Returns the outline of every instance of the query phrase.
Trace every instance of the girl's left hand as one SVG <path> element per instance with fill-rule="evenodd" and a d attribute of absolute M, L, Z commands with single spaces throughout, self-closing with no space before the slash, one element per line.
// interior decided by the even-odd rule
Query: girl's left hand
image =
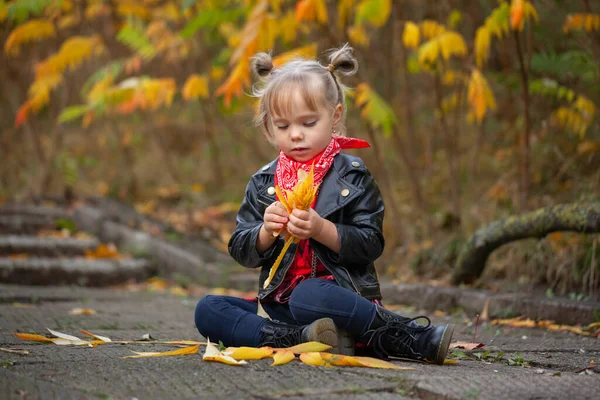
<path fill-rule="evenodd" d="M 324 223 L 324 219 L 313 209 L 311 208 L 307 210 L 302 210 L 294 209 L 289 216 L 287 227 L 288 232 L 298 239 L 303 240 L 314 237 L 320 234 L 323 229 Z"/>

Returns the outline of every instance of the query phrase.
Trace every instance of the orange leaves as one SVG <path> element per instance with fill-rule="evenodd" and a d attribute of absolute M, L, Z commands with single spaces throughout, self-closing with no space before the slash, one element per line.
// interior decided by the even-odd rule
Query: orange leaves
<path fill-rule="evenodd" d="M 327 8 L 324 0 L 301 0 L 296 3 L 296 21 L 298 22 L 305 21 L 309 22 L 315 20 L 322 24 L 326 24 L 328 20 Z"/>
<path fill-rule="evenodd" d="M 61 46 L 59 52 L 51 56 L 36 66 L 36 79 L 40 77 L 64 72 L 68 69 L 72 70 L 76 68 L 83 62 L 93 56 L 97 56 L 103 53 L 105 49 L 100 36 L 94 36 L 86 37 L 80 36 L 74 36 L 66 40 Z"/>
<path fill-rule="evenodd" d="M 230 106 L 232 97 L 239 97 L 243 95 L 243 90 L 244 86 L 248 86 L 250 83 L 250 68 L 249 63 L 246 58 L 240 60 L 225 82 L 218 88 L 215 94 L 224 96 L 224 104 L 228 107 Z"/>
<path fill-rule="evenodd" d="M 538 321 L 530 319 L 522 319 L 522 317 L 515 317 L 517 318 L 493 320 L 490 324 L 495 325 L 503 325 L 520 328 L 543 328 L 552 331 L 566 331 L 585 336 L 600 336 L 600 323 L 593 323 L 584 328 L 573 326 L 556 324 L 552 321 L 548 320 L 540 320 Z"/>
<path fill-rule="evenodd" d="M 287 52 L 281 54 L 273 59 L 273 63 L 276 68 L 290 61 L 295 58 L 300 58 L 311 59 L 316 57 L 317 49 L 317 44 L 312 44 L 306 46 L 297 48 Z"/>
<path fill-rule="evenodd" d="M 488 110 L 495 110 L 496 104 L 494 96 L 483 74 L 477 69 L 473 69 L 468 87 L 468 100 L 478 123 L 481 123 L 485 115 Z"/>
<path fill-rule="evenodd" d="M 93 259 L 117 259 L 121 257 L 115 246 L 111 244 L 109 245 L 99 244 L 94 251 L 86 250 L 86 258 Z"/>
<path fill-rule="evenodd" d="M 20 51 L 20 47 L 24 44 L 34 41 L 40 41 L 46 38 L 55 36 L 56 32 L 52 23 L 48 21 L 39 19 L 33 19 L 15 28 L 8 37 L 4 45 L 4 49 L 7 54 L 13 56 L 17 56 Z"/>
<path fill-rule="evenodd" d="M 200 98 L 206 98 L 209 96 L 208 87 L 208 80 L 205 75 L 192 74 L 187 80 L 182 90 L 182 94 L 184 99 L 189 101 L 190 100 Z"/>
<path fill-rule="evenodd" d="M 572 13 L 567 16 L 565 21 L 563 25 L 563 32 L 566 33 L 576 30 L 584 30 L 587 32 L 592 32 L 600 30 L 600 14 L 582 13 Z"/>
<path fill-rule="evenodd" d="M 513 30 L 523 30 L 524 22 L 532 18 L 537 21 L 539 20 L 536 9 L 529 1 L 525 0 L 512 0 L 510 7 L 510 25 Z"/>
<path fill-rule="evenodd" d="M 473 350 L 484 346 L 484 344 L 482 343 L 478 343 L 462 341 L 456 341 L 458 342 L 451 343 L 449 347 L 451 349 L 458 349 Z"/>
<path fill-rule="evenodd" d="M 125 89 L 133 89 L 133 94 L 131 98 L 119 104 L 117 109 L 120 113 L 127 114 L 139 109 L 144 110 L 155 110 L 163 106 L 167 107 L 171 105 L 176 91 L 176 86 L 174 78 L 152 79 L 148 78 L 142 79 L 132 78 L 121 83 L 118 88 Z"/>

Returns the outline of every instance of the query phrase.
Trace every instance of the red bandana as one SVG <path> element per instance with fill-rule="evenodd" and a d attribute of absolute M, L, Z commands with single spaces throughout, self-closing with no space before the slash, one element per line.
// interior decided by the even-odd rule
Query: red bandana
<path fill-rule="evenodd" d="M 284 153 L 280 151 L 275 177 L 275 185 L 279 185 L 283 189 L 292 190 L 298 181 L 298 177 L 297 172 L 300 167 L 308 173 L 314 161 L 315 185 L 321 182 L 323 178 L 333 163 L 334 157 L 343 149 L 353 149 L 370 147 L 369 143 L 361 139 L 338 136 L 332 136 L 331 141 L 324 151 L 319 154 L 309 161 L 303 162 L 296 161 L 292 159 Z"/>
<path fill-rule="evenodd" d="M 342 149 L 353 148 L 363 148 L 370 147 L 369 143 L 361 139 L 333 136 L 325 150 L 307 162 L 299 162 L 292 159 L 282 152 L 280 153 L 275 176 L 275 184 L 286 190 L 292 190 L 298 181 L 297 171 L 301 168 L 309 172 L 314 162 L 315 185 L 321 182 L 333 163 L 334 156 L 338 154 Z M 278 289 L 265 300 L 273 300 L 280 303 L 287 303 L 294 288 L 302 281 L 310 277 L 312 270 L 311 260 L 313 251 L 310 247 L 308 240 L 303 240 L 298 243 L 295 257 L 282 282 Z M 319 260 L 317 265 L 316 276 L 322 279 L 335 279 Z"/>

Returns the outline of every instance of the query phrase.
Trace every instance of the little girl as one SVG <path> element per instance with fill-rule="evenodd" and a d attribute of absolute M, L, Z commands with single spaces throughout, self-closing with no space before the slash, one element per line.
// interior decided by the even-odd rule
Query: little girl
<path fill-rule="evenodd" d="M 453 332 L 454 325 L 433 326 L 427 317 L 405 318 L 382 307 L 380 288 L 374 264 L 384 249 L 382 230 L 384 206 L 378 186 L 360 158 L 343 153 L 342 149 L 370 147 L 364 140 L 345 137 L 345 105 L 344 88 L 336 74 L 353 75 L 359 67 L 349 45 L 330 51 L 328 66 L 323 66 L 318 61 L 295 60 L 275 69 L 269 54 L 259 53 L 253 58 L 252 69 L 262 80 L 262 85 L 254 88 L 254 95 L 261 100 L 257 121 L 269 141 L 280 149 L 279 156 L 252 176 L 237 216 L 237 226 L 229 242 L 229 252 L 237 262 L 248 268 L 261 268 L 257 299 L 243 299 L 227 296 L 205 296 L 196 306 L 195 323 L 200 333 L 214 341 L 221 340 L 226 346 L 285 347 L 308 341 L 318 341 L 332 346 L 333 353 L 354 354 L 355 341 L 383 358 L 403 357 L 441 364 L 445 359 Z M 296 209 L 289 214 L 276 197 L 275 185 L 290 191 L 297 183 L 299 169 L 309 172 L 314 164 L 315 185 L 321 184 L 312 208 L 304 211 Z M 289 248 L 271 282 L 263 288 L 271 267 L 282 249 L 285 230 L 301 241 Z M 258 316 L 258 299 L 270 319 Z M 416 318 L 426 318 L 426 326 L 415 322 Z"/>

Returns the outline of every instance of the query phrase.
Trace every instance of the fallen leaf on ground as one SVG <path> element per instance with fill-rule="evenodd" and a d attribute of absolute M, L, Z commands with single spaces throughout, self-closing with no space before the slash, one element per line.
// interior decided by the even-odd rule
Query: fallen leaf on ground
<path fill-rule="evenodd" d="M 211 343 L 207 337 L 207 343 L 205 352 L 203 356 L 203 361 L 215 361 L 230 365 L 234 365 L 236 366 L 240 365 L 247 364 L 247 362 L 243 360 L 238 361 L 231 357 L 222 353 L 223 352 L 219 351 L 215 345 Z"/>
<path fill-rule="evenodd" d="M 22 355 L 26 355 L 30 354 L 30 352 L 26 350 L 13 349 L 1 348 L 0 347 L 0 351 L 16 354 Z"/>
<path fill-rule="evenodd" d="M 481 343 L 468 342 L 464 341 L 456 341 L 458 342 L 451 343 L 449 347 L 451 349 L 458 348 L 468 350 L 472 350 L 485 346 L 485 344 Z"/>
<path fill-rule="evenodd" d="M 22 333 L 14 333 L 12 334 L 22 340 L 30 341 L 45 342 L 53 343 L 54 340 L 50 338 L 40 335 L 36 334 Z"/>
<path fill-rule="evenodd" d="M 115 244 L 109 244 L 107 245 L 102 243 L 97 246 L 95 250 L 86 250 L 86 258 L 93 259 L 117 259 L 122 257 L 117 250 Z"/>
<path fill-rule="evenodd" d="M 69 313 L 69 314 L 74 315 L 95 315 L 96 313 L 96 311 L 92 309 L 82 308 L 73 308 Z"/>
<path fill-rule="evenodd" d="M 137 355 L 131 356 L 126 356 L 121 358 L 139 358 L 154 357 L 171 356 L 175 356 L 192 354 L 196 354 L 199 348 L 199 344 L 196 345 L 175 350 L 164 352 L 133 352 Z"/>
<path fill-rule="evenodd" d="M 411 367 L 402 367 L 387 361 L 375 358 L 354 356 L 348 356 L 319 352 L 309 352 L 300 354 L 300 360 L 304 363 L 315 366 L 323 366 L 327 367 L 338 366 L 361 367 L 386 369 L 403 370 L 415 370 Z"/>
<path fill-rule="evenodd" d="M 84 334 L 89 336 L 94 337 L 94 338 L 104 342 L 112 342 L 112 340 L 110 338 L 94 334 L 84 330 L 80 330 L 80 332 Z"/>
<path fill-rule="evenodd" d="M 252 347 L 228 347 L 222 354 L 229 356 L 236 360 L 258 360 L 269 357 L 273 356 L 273 348 L 269 347 L 254 348 Z"/>
<path fill-rule="evenodd" d="M 278 350 L 273 356 L 273 358 L 274 362 L 270 365 L 273 366 L 282 365 L 287 363 L 295 359 L 295 355 L 292 351 L 286 350 Z"/>
<path fill-rule="evenodd" d="M 446 359 L 445 361 L 444 359 L 444 365 L 452 365 L 459 364 L 459 360 L 450 359 Z"/>
<path fill-rule="evenodd" d="M 504 325 L 513 327 L 542 328 L 552 331 L 566 331 L 585 336 L 596 336 L 600 335 L 600 330 L 596 324 L 590 324 L 584 329 L 578 326 L 564 325 L 555 324 L 554 321 L 548 320 L 541 320 L 537 321 L 530 319 L 522 319 L 522 316 L 510 319 L 502 319 L 494 320 L 490 323 L 493 325 Z"/>
<path fill-rule="evenodd" d="M 296 354 L 304 353 L 309 352 L 323 352 L 327 350 L 331 349 L 331 346 L 318 342 L 313 341 L 309 342 L 302 343 L 288 348 L 278 348 L 272 349 L 276 351 L 281 350 L 286 350 L 291 351 Z"/>

